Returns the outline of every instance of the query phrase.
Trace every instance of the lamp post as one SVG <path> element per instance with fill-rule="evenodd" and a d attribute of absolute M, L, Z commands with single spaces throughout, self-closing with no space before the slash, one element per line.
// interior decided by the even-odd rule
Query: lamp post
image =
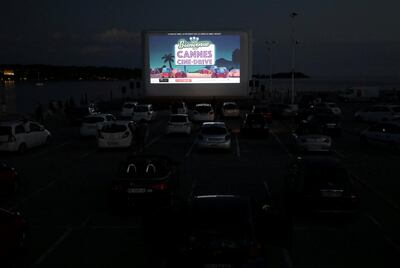
<path fill-rule="evenodd" d="M 299 15 L 298 13 L 294 12 L 293 11 L 290 15 L 291 19 L 291 33 L 292 53 L 291 72 L 291 104 L 294 104 L 295 90 L 295 51 L 297 43 L 298 43 L 295 38 L 295 31 L 294 22 L 294 18 Z"/>
<path fill-rule="evenodd" d="M 272 92 L 272 59 L 272 46 L 278 44 L 278 42 L 273 40 L 271 41 L 267 41 L 265 42 L 267 46 L 267 52 L 269 59 L 269 88 L 268 86 L 269 92 Z"/>

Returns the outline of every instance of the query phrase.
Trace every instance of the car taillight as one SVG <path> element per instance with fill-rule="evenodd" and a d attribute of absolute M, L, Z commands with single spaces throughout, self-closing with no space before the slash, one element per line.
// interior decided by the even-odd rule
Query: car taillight
<path fill-rule="evenodd" d="M 156 183 L 158 184 L 154 184 L 149 186 L 151 189 L 158 190 L 163 191 L 161 190 L 166 190 L 168 187 L 166 183 Z"/>
<path fill-rule="evenodd" d="M 117 192 L 119 193 L 124 192 L 124 187 L 121 185 L 114 185 L 112 186 L 112 190 L 113 192 Z"/>
<path fill-rule="evenodd" d="M 123 134 L 122 138 L 127 138 L 128 137 L 130 133 L 127 131 Z"/>
<path fill-rule="evenodd" d="M 231 139 L 231 134 L 230 136 L 229 134 L 225 136 L 225 140 L 227 141 Z"/>
<path fill-rule="evenodd" d="M 15 142 L 16 141 L 16 137 L 13 135 L 9 135 L 8 138 L 8 142 Z"/>

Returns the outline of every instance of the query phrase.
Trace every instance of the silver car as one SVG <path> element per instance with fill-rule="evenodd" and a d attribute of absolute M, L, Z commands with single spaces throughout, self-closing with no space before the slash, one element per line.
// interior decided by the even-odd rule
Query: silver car
<path fill-rule="evenodd" d="M 213 148 L 231 150 L 231 135 L 224 122 L 205 122 L 201 126 L 197 141 L 198 148 L 200 149 Z"/>
<path fill-rule="evenodd" d="M 299 151 L 318 152 L 330 152 L 332 144 L 332 139 L 328 136 L 322 134 L 322 131 L 313 127 L 309 126 L 309 124 L 302 122 L 298 127 L 293 133 L 294 138 L 296 146 Z"/>

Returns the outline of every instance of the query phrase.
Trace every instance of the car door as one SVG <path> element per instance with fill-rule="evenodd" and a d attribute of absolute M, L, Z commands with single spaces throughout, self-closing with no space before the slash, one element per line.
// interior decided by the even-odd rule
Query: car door
<path fill-rule="evenodd" d="M 28 133 L 29 139 L 32 145 L 31 146 L 27 145 L 30 147 L 34 147 L 39 146 L 45 143 L 44 133 L 44 129 L 42 129 L 39 125 L 34 123 L 30 123 L 29 125 L 30 131 L 29 135 Z"/>

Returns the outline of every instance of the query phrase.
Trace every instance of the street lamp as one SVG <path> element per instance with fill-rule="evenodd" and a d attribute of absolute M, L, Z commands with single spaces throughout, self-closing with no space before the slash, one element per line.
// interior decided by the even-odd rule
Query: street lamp
<path fill-rule="evenodd" d="M 272 50 L 271 52 L 272 48 L 273 45 L 277 45 L 278 43 L 279 42 L 273 40 L 271 41 L 267 41 L 265 42 L 267 46 L 267 52 L 269 59 L 269 91 L 272 92 Z"/>
<path fill-rule="evenodd" d="M 292 17 L 291 24 L 291 33 L 292 53 L 292 57 L 291 76 L 291 104 L 294 104 L 295 90 L 295 50 L 296 46 L 298 43 L 299 42 L 295 40 L 295 35 L 294 18 L 299 15 L 298 13 L 294 12 L 293 11 L 290 15 L 291 19 Z"/>

